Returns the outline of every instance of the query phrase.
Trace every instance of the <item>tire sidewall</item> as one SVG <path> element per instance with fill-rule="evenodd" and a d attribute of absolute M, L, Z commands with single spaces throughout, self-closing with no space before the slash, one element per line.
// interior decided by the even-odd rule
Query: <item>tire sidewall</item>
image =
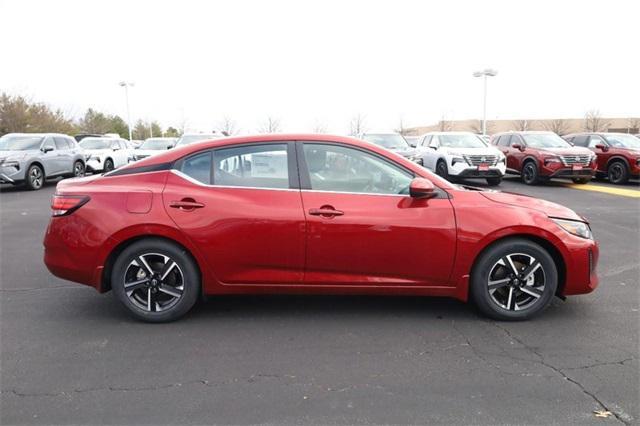
<path fill-rule="evenodd" d="M 105 159 L 104 171 L 107 172 L 114 170 L 114 165 L 113 160 L 109 159 L 107 159 L 106 161 Z M 110 167 L 107 167 L 108 164 L 110 164 Z"/>
<path fill-rule="evenodd" d="M 523 182 L 528 185 L 533 185 L 537 183 L 538 181 L 538 169 L 536 164 L 532 161 L 528 161 L 523 165 L 522 178 Z M 526 173 L 525 173 L 528 168 L 531 170 L 532 174 L 531 180 L 526 178 Z"/>
<path fill-rule="evenodd" d="M 73 171 L 72 176 L 75 177 L 83 177 L 85 174 L 85 167 L 83 162 L 81 161 L 76 161 L 73 166 Z M 79 164 L 81 168 L 81 170 L 79 174 L 76 174 L 76 169 Z"/>
<path fill-rule="evenodd" d="M 607 176 L 610 182 L 614 184 L 622 184 L 627 182 L 629 174 L 628 168 L 623 161 L 612 161 L 609 165 L 607 171 Z M 614 181 L 611 177 L 611 171 L 614 166 L 621 166 L 621 173 L 620 179 Z"/>
<path fill-rule="evenodd" d="M 441 177 L 448 180 L 449 178 L 448 167 L 446 163 L 442 160 L 439 160 L 436 165 L 436 174 Z"/>
<path fill-rule="evenodd" d="M 41 189 L 44 185 L 45 181 L 45 176 L 44 171 L 41 167 L 36 164 L 34 164 L 28 167 L 26 174 L 27 173 L 25 181 L 26 183 L 27 188 L 31 190 L 37 190 Z M 37 187 L 33 186 L 31 178 L 31 173 L 33 169 L 39 169 L 41 174 L 41 179 L 42 181 L 39 187 Z"/>
<path fill-rule="evenodd" d="M 482 313 L 494 319 L 501 320 L 514 321 L 530 319 L 543 311 L 549 304 L 557 289 L 558 283 L 558 271 L 552 258 L 546 250 L 534 242 L 522 239 L 514 239 L 502 241 L 489 248 L 481 255 L 473 269 L 471 276 L 470 289 L 471 298 Z M 540 261 L 545 274 L 546 283 L 544 292 L 540 299 L 531 307 L 521 311 L 508 311 L 498 306 L 490 297 L 487 286 L 489 274 L 493 266 L 502 256 L 514 253 L 521 253 L 528 254 Z"/>
<path fill-rule="evenodd" d="M 167 241 L 158 239 L 147 239 L 133 243 L 123 250 L 114 263 L 111 273 L 111 287 L 115 296 L 124 306 L 131 315 L 138 319 L 148 322 L 167 322 L 176 320 L 186 314 L 194 305 L 200 294 L 200 276 L 196 263 L 184 249 Z M 124 291 L 124 275 L 129 264 L 136 256 L 150 252 L 161 254 L 168 256 L 177 263 L 183 274 L 185 283 L 182 297 L 174 306 L 164 312 L 148 312 L 141 309 L 131 302 Z"/>

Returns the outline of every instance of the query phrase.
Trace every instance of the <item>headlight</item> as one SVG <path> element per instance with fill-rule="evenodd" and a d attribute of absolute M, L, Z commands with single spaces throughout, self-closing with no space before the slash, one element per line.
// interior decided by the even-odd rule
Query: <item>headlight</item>
<path fill-rule="evenodd" d="M 554 163 L 560 163 L 561 161 L 559 157 L 555 156 L 550 156 L 548 157 L 544 157 L 544 162 L 545 164 Z"/>
<path fill-rule="evenodd" d="M 456 163 L 460 162 L 461 163 L 466 163 L 465 159 L 463 157 L 455 156 L 453 156 L 451 162 L 453 167 Z"/>
<path fill-rule="evenodd" d="M 414 162 L 420 165 L 423 165 L 423 161 L 422 157 L 418 155 L 416 155 L 408 157 L 409 160 Z"/>
<path fill-rule="evenodd" d="M 503 155 L 499 158 L 498 163 L 498 164 L 501 163 L 506 163 L 506 157 Z"/>
<path fill-rule="evenodd" d="M 566 231 L 574 235 L 587 239 L 593 239 L 593 236 L 589 226 L 587 223 L 579 221 L 551 218 L 556 224 Z"/>
<path fill-rule="evenodd" d="M 8 161 L 6 160 L 0 163 L 0 165 L 3 167 L 13 167 L 19 169 L 20 163 L 17 161 L 10 160 Z"/>

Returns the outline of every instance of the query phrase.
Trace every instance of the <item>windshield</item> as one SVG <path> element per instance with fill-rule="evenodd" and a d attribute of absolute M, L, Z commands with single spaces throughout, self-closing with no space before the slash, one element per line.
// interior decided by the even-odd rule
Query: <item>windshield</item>
<path fill-rule="evenodd" d="M 365 140 L 388 149 L 408 149 L 409 145 L 402 135 L 396 134 L 367 134 L 363 136 L 364 141 Z"/>
<path fill-rule="evenodd" d="M 78 144 L 84 149 L 90 150 L 95 149 L 109 149 L 111 145 L 111 140 L 107 140 L 98 138 L 85 138 Z"/>
<path fill-rule="evenodd" d="M 167 147 L 173 146 L 173 141 L 166 139 L 153 138 L 149 138 L 143 142 L 139 149 L 146 150 L 165 150 L 169 148 Z"/>
<path fill-rule="evenodd" d="M 471 134 L 442 134 L 438 136 L 441 147 L 456 148 L 484 148 L 487 146 L 478 136 Z"/>
<path fill-rule="evenodd" d="M 527 145 L 528 146 L 534 148 L 567 148 L 572 146 L 567 142 L 555 134 L 551 133 L 545 133 L 543 134 L 524 134 L 522 135 Z"/>
<path fill-rule="evenodd" d="M 0 150 L 12 151 L 31 150 L 35 150 L 39 149 L 43 138 L 42 136 L 14 136 L 6 135 L 0 138 Z"/>
<path fill-rule="evenodd" d="M 196 135 L 186 135 L 181 137 L 181 138 L 176 145 L 177 146 L 187 145 L 195 142 L 209 140 L 219 138 L 219 135 L 213 134 L 200 134 Z"/>
<path fill-rule="evenodd" d="M 614 134 L 610 135 L 605 135 L 605 138 L 611 147 L 640 149 L 640 138 L 631 135 L 625 134 Z"/>

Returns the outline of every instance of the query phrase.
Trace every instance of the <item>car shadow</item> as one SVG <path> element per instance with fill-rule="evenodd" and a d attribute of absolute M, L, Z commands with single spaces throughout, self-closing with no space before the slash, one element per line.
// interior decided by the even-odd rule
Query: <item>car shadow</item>
<path fill-rule="evenodd" d="M 27 192 L 31 192 L 25 184 L 16 185 L 8 184 L 0 184 L 0 193 L 6 193 Z M 41 189 L 52 187 L 55 187 L 61 179 L 54 179 L 50 180 L 46 180 Z"/>

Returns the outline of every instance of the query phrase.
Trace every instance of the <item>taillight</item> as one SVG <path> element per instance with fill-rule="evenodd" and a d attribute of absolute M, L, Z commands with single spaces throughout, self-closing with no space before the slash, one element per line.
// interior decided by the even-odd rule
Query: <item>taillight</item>
<path fill-rule="evenodd" d="M 52 216 L 56 217 L 70 214 L 85 204 L 90 200 L 90 196 L 76 195 L 62 195 L 54 194 L 51 201 Z"/>

